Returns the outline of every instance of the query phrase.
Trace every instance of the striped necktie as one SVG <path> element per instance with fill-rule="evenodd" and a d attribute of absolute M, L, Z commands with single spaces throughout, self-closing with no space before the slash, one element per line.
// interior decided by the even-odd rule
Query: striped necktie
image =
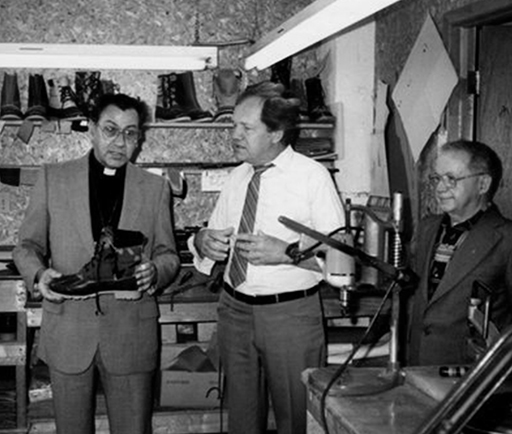
<path fill-rule="evenodd" d="M 260 166 L 254 166 L 254 173 L 250 181 L 248 186 L 243 209 L 239 227 L 238 233 L 253 233 L 258 199 L 261 174 L 274 165 L 270 164 L 270 165 Z M 246 280 L 247 265 L 248 263 L 247 259 L 240 254 L 239 250 L 235 246 L 234 250 L 229 275 L 233 287 L 236 288 Z"/>

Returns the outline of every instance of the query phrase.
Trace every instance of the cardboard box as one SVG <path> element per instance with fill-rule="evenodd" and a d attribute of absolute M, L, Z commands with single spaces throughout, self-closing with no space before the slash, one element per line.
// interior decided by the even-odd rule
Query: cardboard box
<path fill-rule="evenodd" d="M 204 407 L 220 407 L 220 389 L 222 386 L 222 381 L 214 365 L 204 350 L 198 346 L 194 345 L 185 349 L 171 362 L 169 366 L 161 370 L 160 374 L 161 378 L 160 385 L 160 406 L 165 407 L 191 408 Z"/>
<path fill-rule="evenodd" d="M 195 372 L 173 371 L 165 370 L 161 371 L 160 394 L 160 406 L 165 407 L 191 408 L 220 407 L 219 385 L 218 372 Z"/>

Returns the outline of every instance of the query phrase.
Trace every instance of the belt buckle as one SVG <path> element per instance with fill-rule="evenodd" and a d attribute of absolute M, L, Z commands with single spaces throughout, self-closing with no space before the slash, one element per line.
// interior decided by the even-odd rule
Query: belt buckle
<path fill-rule="evenodd" d="M 274 293 L 275 303 L 279 303 L 280 302 L 279 295 L 281 294 L 277 293 L 275 295 Z"/>

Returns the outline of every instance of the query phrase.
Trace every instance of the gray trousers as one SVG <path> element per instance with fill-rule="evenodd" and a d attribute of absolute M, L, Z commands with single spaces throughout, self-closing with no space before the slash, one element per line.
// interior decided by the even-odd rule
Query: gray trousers
<path fill-rule="evenodd" d="M 249 305 L 233 298 L 223 291 L 220 297 L 218 312 L 218 336 L 221 359 L 226 376 L 226 385 L 228 416 L 228 428 L 230 434 L 261 434 L 266 433 L 268 401 L 269 395 L 275 416 L 278 434 L 306 434 L 307 421 L 306 412 L 306 389 L 301 380 L 301 374 L 306 368 L 323 366 L 325 359 L 325 341 L 320 298 L 318 293 L 309 297 L 282 303 L 266 305 Z"/>
<path fill-rule="evenodd" d="M 105 396 L 109 423 L 109 430 L 111 434 L 152 434 L 153 386 L 154 371 L 127 375 L 114 375 L 107 372 L 102 364 L 100 355 L 97 353 L 93 362 L 87 370 L 79 374 L 66 374 L 50 368 L 50 374 L 57 431 L 57 434 L 93 434 L 95 429 L 96 388 L 97 374 L 99 375 Z"/>

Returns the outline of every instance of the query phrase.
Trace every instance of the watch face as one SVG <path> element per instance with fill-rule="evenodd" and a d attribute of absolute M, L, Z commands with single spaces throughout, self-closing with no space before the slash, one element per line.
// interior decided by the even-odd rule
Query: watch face
<path fill-rule="evenodd" d="M 299 242 L 296 242 L 294 243 L 289 244 L 285 252 L 287 256 L 289 256 L 294 262 L 298 262 L 300 258 Z"/>

